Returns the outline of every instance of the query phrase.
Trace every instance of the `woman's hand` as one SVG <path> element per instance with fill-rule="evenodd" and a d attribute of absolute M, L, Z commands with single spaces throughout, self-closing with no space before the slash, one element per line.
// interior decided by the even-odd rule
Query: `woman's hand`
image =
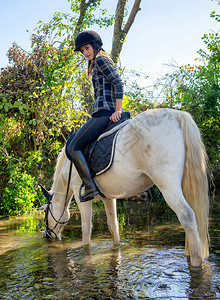
<path fill-rule="evenodd" d="M 118 122 L 121 118 L 121 111 L 116 111 L 110 116 L 110 120 L 114 122 Z"/>
<path fill-rule="evenodd" d="M 110 120 L 114 122 L 118 122 L 121 118 L 122 108 L 122 99 L 116 99 L 116 103 L 115 112 L 110 116 Z"/>

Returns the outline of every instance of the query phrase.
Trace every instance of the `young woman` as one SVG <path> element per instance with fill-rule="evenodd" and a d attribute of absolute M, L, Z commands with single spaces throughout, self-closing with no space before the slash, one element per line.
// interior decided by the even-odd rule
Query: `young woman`
<path fill-rule="evenodd" d="M 75 51 L 80 51 L 88 60 L 88 76 L 92 75 L 92 80 L 94 91 L 94 98 L 95 98 L 92 115 L 92 118 L 77 131 L 74 137 L 68 145 L 68 149 L 67 150 L 83 182 L 85 189 L 85 193 L 80 196 L 80 201 L 85 202 L 93 199 L 99 192 L 92 177 L 88 166 L 82 151 L 85 146 L 90 142 L 96 139 L 105 129 L 110 121 L 117 122 L 120 120 L 122 111 L 123 85 L 114 63 L 106 52 L 102 48 L 103 43 L 98 33 L 90 30 L 86 30 L 78 34 L 75 40 Z"/>

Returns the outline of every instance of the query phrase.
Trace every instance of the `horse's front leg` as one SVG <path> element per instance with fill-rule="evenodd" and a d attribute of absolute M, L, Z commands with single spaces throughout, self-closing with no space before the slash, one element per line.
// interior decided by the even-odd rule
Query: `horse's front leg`
<path fill-rule="evenodd" d="M 104 198 L 101 200 L 103 200 L 106 212 L 107 218 L 107 222 L 109 230 L 111 233 L 113 237 L 114 244 L 117 245 L 120 243 L 119 228 L 117 216 L 116 201 L 116 199 L 112 199 L 112 200 Z"/>
<path fill-rule="evenodd" d="M 81 203 L 79 200 L 77 201 L 81 216 L 81 221 L 82 235 L 82 239 L 83 245 L 87 245 L 90 244 L 91 240 L 92 226 L 92 201 L 85 202 Z"/>

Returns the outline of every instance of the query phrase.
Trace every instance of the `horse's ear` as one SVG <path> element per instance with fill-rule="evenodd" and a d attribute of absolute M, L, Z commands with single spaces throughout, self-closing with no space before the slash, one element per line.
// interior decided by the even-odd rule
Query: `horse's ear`
<path fill-rule="evenodd" d="M 43 193 L 45 197 L 49 200 L 51 199 L 52 194 L 51 194 L 40 184 L 39 184 Z"/>

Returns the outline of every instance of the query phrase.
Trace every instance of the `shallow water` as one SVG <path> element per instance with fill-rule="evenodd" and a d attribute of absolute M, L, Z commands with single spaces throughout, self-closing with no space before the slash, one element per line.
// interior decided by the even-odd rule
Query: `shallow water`
<path fill-rule="evenodd" d="M 43 214 L 39 212 L 32 215 L 0 220 L 0 299 L 215 299 L 220 298 L 220 237 L 219 214 L 212 216 L 210 226 L 211 244 L 210 259 L 203 264 L 203 268 L 192 268 L 184 255 L 184 233 L 176 218 L 169 208 L 160 211 L 156 208 L 149 208 L 149 203 L 126 202 L 118 201 L 118 209 L 121 237 L 121 246 L 115 249 L 106 225 L 106 217 L 101 204 L 94 204 L 92 246 L 84 249 L 81 245 L 81 236 L 80 217 L 78 211 L 73 215 L 70 222 L 66 227 L 63 233 L 63 240 L 59 242 L 47 242 L 42 238 L 43 220 Z"/>

